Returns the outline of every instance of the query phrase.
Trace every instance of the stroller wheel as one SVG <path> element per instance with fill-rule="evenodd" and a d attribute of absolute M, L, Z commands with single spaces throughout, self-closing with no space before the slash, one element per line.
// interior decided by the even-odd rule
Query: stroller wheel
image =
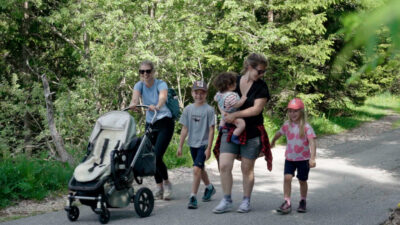
<path fill-rule="evenodd" d="M 106 207 L 103 212 L 99 215 L 99 219 L 100 223 L 105 224 L 107 224 L 109 222 L 110 218 L 110 212 Z"/>
<path fill-rule="evenodd" d="M 149 188 L 144 187 L 139 189 L 134 197 L 134 205 L 136 213 L 141 217 L 146 217 L 150 215 L 154 207 L 154 198 L 153 194 Z"/>
<path fill-rule="evenodd" d="M 76 221 L 78 219 L 80 212 L 79 213 L 79 208 L 75 206 L 71 206 L 69 210 L 67 212 L 68 219 L 71 221 Z"/>

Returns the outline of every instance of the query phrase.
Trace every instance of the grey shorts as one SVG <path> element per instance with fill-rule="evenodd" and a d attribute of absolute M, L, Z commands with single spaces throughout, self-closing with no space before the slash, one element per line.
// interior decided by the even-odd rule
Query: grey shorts
<path fill-rule="evenodd" d="M 223 129 L 222 131 L 223 133 L 221 138 L 220 153 L 230 153 L 234 154 L 239 155 L 242 157 L 250 159 L 257 159 L 261 149 L 261 144 L 260 137 L 256 137 L 251 139 L 248 139 L 246 144 L 244 145 L 239 145 L 229 142 L 229 143 L 225 140 L 227 140 L 227 130 Z"/>

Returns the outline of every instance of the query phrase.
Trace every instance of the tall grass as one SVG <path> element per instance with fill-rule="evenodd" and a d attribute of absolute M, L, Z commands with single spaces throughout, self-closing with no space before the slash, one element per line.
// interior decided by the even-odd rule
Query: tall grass
<path fill-rule="evenodd" d="M 28 159 L 21 156 L 21 157 L 10 159 L 0 159 L 0 209 L 13 203 L 12 202 L 23 199 L 33 199 L 40 200 L 44 198 L 52 191 L 66 190 L 68 181 L 70 178 L 73 170 L 67 165 L 54 161 L 49 161 L 38 159 Z"/>

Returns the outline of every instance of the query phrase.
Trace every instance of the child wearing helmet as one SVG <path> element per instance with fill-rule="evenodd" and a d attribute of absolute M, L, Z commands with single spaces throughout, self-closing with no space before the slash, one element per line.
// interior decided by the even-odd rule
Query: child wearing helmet
<path fill-rule="evenodd" d="M 276 133 L 271 142 L 271 148 L 273 148 L 276 142 L 282 135 L 286 135 L 287 142 L 285 154 L 284 181 L 284 201 L 277 211 L 283 214 L 287 214 L 291 212 L 291 203 L 290 199 L 291 193 L 291 182 L 295 172 L 297 169 L 297 175 L 300 185 L 300 191 L 301 199 L 297 211 L 301 213 L 306 213 L 306 201 L 308 186 L 307 182 L 310 169 L 316 166 L 315 157 L 316 159 L 316 142 L 315 140 L 316 136 L 312 127 L 307 123 L 305 113 L 304 104 L 300 98 L 294 98 L 289 102 L 287 107 L 288 111 L 288 120 L 284 122 L 280 130 Z"/>

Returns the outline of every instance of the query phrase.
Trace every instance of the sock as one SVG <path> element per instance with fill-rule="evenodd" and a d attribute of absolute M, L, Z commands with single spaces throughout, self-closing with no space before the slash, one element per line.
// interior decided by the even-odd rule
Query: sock
<path fill-rule="evenodd" d="M 247 197 L 243 196 L 243 201 L 251 202 L 250 201 L 250 197 Z"/>
<path fill-rule="evenodd" d="M 206 188 L 210 190 L 212 190 L 213 186 L 210 182 L 209 186 L 208 184 Z"/>
<path fill-rule="evenodd" d="M 195 197 L 196 199 L 196 194 L 195 193 L 191 193 L 190 195 L 190 199 L 191 197 Z"/>
<path fill-rule="evenodd" d="M 235 135 L 232 135 L 231 138 L 231 142 L 235 143 L 236 144 L 240 144 L 239 136 Z"/>
<path fill-rule="evenodd" d="M 290 206 L 291 204 L 290 197 L 285 197 L 285 199 L 284 197 L 285 201 L 287 201 Z"/>
<path fill-rule="evenodd" d="M 224 199 L 229 202 L 232 203 L 231 195 L 224 195 Z"/>
<path fill-rule="evenodd" d="M 306 201 L 306 197 L 303 197 L 302 195 L 301 200 L 302 200 Z"/>

